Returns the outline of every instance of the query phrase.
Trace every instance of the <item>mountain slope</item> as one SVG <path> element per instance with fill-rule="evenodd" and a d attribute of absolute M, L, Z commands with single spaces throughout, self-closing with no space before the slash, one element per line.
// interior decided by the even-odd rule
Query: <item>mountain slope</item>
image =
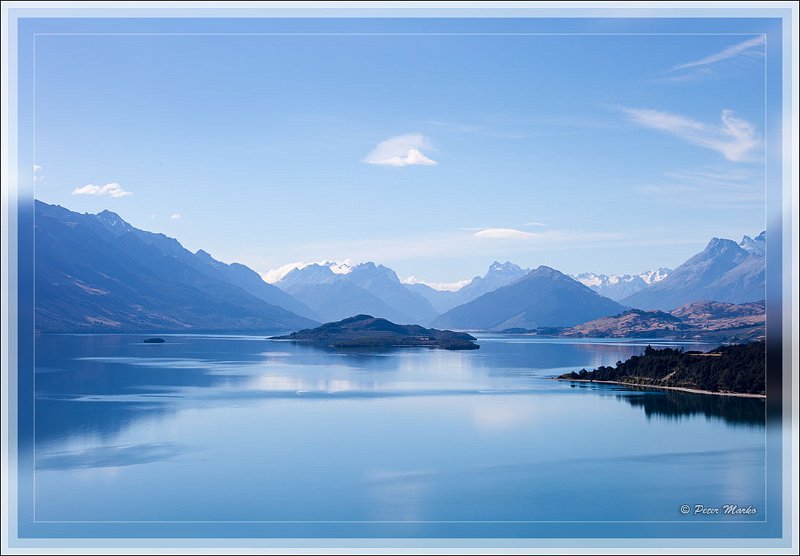
<path fill-rule="evenodd" d="M 736 304 L 717 302 L 692 302 L 668 313 L 657 310 L 646 311 L 638 309 L 631 309 L 619 315 L 597 319 L 563 330 L 560 336 L 589 337 L 663 337 L 687 339 L 698 339 L 720 342 L 749 341 L 763 338 L 765 334 L 765 308 L 763 302 Z"/>
<path fill-rule="evenodd" d="M 765 241 L 765 232 L 757 236 L 758 241 L 745 237 L 740 245 L 729 239 L 713 238 L 703 251 L 693 256 L 677 268 L 666 278 L 645 289 L 623 299 L 620 303 L 643 309 L 670 310 L 690 302 L 703 300 L 733 303 L 743 303 L 765 299 L 765 260 L 763 248 Z"/>
<path fill-rule="evenodd" d="M 296 329 L 315 323 L 283 308 L 267 303 L 235 285 L 198 270 L 185 261 L 195 256 L 182 248 L 176 240 L 162 236 L 156 241 L 144 241 L 140 232 L 113 213 L 106 211 L 97 215 L 75 213 L 63 208 L 35 201 L 35 257 L 36 329 L 42 332 L 175 331 L 230 331 Z"/>
<path fill-rule="evenodd" d="M 524 277 L 531 270 L 522 268 L 510 262 L 501 263 L 495 260 L 483 276 L 474 276 L 470 282 L 460 289 L 455 291 L 445 291 L 437 290 L 424 284 L 406 284 L 407 288 L 425 297 L 440 314 L 452 308 L 469 302 L 484 294 L 514 282 Z"/>
<path fill-rule="evenodd" d="M 526 328 L 571 326 L 597 318 L 621 313 L 624 309 L 619 303 L 601 296 L 573 279 L 549 267 L 540 266 L 518 281 L 485 294 L 470 302 L 454 308 L 435 319 L 432 326 L 463 329 L 496 330 L 519 327 Z"/>

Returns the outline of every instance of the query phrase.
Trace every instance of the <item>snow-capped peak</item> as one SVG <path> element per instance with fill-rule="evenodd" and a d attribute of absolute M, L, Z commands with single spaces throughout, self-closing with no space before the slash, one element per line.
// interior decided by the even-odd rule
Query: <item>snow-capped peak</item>
<path fill-rule="evenodd" d="M 352 260 L 348 258 L 341 262 L 337 261 L 327 261 L 316 263 L 322 266 L 327 266 L 335 274 L 349 274 L 353 269 Z"/>
<path fill-rule="evenodd" d="M 593 286 L 599 286 L 603 283 L 603 279 L 608 277 L 602 275 L 598 275 L 590 272 L 577 275 L 570 276 L 585 285 L 590 287 Z"/>
<path fill-rule="evenodd" d="M 325 267 L 335 274 L 347 274 L 351 272 L 353 268 L 351 259 L 346 259 L 340 262 L 336 261 L 300 262 L 289 263 L 268 271 L 261 274 L 262 279 L 267 282 L 273 284 L 279 282 L 287 275 L 294 270 L 302 270 L 312 266 Z"/>
<path fill-rule="evenodd" d="M 510 272 L 516 274 L 520 273 L 523 270 L 517 265 L 508 261 L 501 263 L 498 261 L 494 261 L 490 266 L 488 270 L 487 274 L 497 274 Z"/>
<path fill-rule="evenodd" d="M 638 275 L 646 284 L 651 285 L 662 280 L 668 276 L 672 271 L 671 269 L 663 267 L 655 270 L 649 270 L 642 273 Z"/>
<path fill-rule="evenodd" d="M 739 245 L 743 250 L 760 255 L 765 255 L 766 232 L 764 231 L 754 238 L 745 235 Z"/>

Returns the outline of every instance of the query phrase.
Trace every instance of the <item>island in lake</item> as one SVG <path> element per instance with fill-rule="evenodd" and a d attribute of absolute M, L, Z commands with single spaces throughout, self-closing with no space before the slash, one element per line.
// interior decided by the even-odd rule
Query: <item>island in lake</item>
<path fill-rule="evenodd" d="M 384 319 L 361 314 L 336 322 L 326 323 L 314 329 L 307 329 L 282 336 L 273 337 L 269 339 L 301 341 L 334 348 L 380 348 L 403 347 L 424 347 L 451 350 L 468 350 L 479 349 L 479 345 L 475 343 L 476 338 L 469 334 L 447 330 L 428 329 L 418 325 L 399 325 Z"/>
<path fill-rule="evenodd" d="M 765 341 L 758 341 L 745 344 L 722 346 L 708 352 L 690 351 L 669 348 L 657 349 L 648 346 L 643 355 L 632 357 L 624 362 L 617 362 L 615 366 L 602 366 L 592 371 L 569 372 L 556 378 L 563 380 L 589 382 L 601 382 L 692 391 L 708 393 L 745 395 L 763 397 L 765 393 Z"/>

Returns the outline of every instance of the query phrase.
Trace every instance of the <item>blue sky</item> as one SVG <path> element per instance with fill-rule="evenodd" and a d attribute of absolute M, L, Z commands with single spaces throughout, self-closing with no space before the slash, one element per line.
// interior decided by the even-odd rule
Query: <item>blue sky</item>
<path fill-rule="evenodd" d="M 224 262 L 240 261 L 263 273 L 290 263 L 329 260 L 376 261 L 395 268 L 400 276 L 448 283 L 481 274 L 494 259 L 530 266 L 546 264 L 567 272 L 633 273 L 661 266 L 675 266 L 702 248 L 711 236 L 738 238 L 764 230 L 764 43 L 759 35 L 704 35 L 234 36 L 85 36 L 43 35 L 36 39 L 36 198 L 82 212 L 115 211 L 135 226 L 176 237 L 190 250 L 202 248 Z"/>

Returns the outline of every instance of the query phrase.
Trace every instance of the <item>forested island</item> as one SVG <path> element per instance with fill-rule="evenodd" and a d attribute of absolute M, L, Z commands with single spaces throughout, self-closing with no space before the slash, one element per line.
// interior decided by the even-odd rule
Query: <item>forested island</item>
<path fill-rule="evenodd" d="M 632 357 L 624 362 L 618 362 L 614 367 L 602 366 L 592 371 L 569 372 L 556 378 L 563 380 L 619 383 L 630 385 L 688 390 L 724 394 L 736 394 L 760 396 L 765 395 L 765 342 L 758 341 L 745 344 L 722 346 L 708 352 L 686 351 L 671 348 L 657 349 L 648 346 L 642 355 Z"/>
<path fill-rule="evenodd" d="M 479 345 L 475 343 L 476 338 L 467 333 L 424 328 L 418 325 L 400 325 L 387 320 L 366 315 L 357 315 L 340 321 L 324 324 L 318 328 L 302 330 L 288 335 L 273 337 L 269 339 L 301 341 L 332 348 L 374 348 L 419 347 L 437 348 L 449 350 L 468 350 L 479 349 Z"/>

